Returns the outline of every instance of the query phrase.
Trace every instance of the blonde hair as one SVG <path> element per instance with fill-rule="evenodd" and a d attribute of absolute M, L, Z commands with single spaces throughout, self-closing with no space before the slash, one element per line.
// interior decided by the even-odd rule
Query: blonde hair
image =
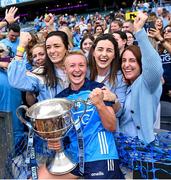
<path fill-rule="evenodd" d="M 84 57 L 87 64 L 87 62 L 86 57 L 82 50 L 71 50 L 70 52 L 69 50 L 64 58 L 64 64 L 65 66 L 65 62 L 68 57 L 72 55 L 80 55 Z"/>

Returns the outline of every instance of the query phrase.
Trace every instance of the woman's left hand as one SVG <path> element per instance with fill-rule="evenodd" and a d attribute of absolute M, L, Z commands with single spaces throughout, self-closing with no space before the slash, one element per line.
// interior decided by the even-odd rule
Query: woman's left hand
<path fill-rule="evenodd" d="M 103 92 L 104 96 L 103 100 L 105 101 L 109 101 L 114 102 L 117 98 L 116 94 L 111 92 L 108 88 L 104 86 L 104 87 L 101 88 Z"/>

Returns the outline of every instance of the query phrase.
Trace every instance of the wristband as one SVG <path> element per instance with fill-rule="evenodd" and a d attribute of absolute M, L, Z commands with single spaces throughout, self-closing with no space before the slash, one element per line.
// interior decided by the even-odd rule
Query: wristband
<path fill-rule="evenodd" d="M 8 27 L 10 23 L 5 19 L 2 20 L 7 23 L 7 25 Z"/>
<path fill-rule="evenodd" d="M 17 48 L 17 52 L 18 50 L 19 52 L 24 53 L 25 49 L 25 48 L 18 46 Z"/>

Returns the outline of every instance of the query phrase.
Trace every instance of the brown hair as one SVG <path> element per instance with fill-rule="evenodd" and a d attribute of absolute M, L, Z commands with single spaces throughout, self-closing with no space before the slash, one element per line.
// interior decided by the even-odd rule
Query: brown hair
<path fill-rule="evenodd" d="M 31 37 L 31 41 L 29 42 L 27 47 L 26 48 L 26 52 L 28 61 L 32 64 L 32 54 L 31 49 L 32 51 L 33 46 L 37 44 L 37 40 L 36 36 L 32 33 L 30 33 Z"/>
<path fill-rule="evenodd" d="M 115 85 L 116 78 L 118 70 L 120 69 L 119 58 L 119 53 L 118 44 L 114 38 L 112 34 L 104 34 L 96 38 L 96 41 L 95 39 L 94 43 L 91 48 L 89 53 L 88 60 L 90 71 L 90 80 L 95 80 L 95 79 L 98 74 L 97 70 L 96 63 L 95 59 L 93 55 L 95 49 L 99 41 L 104 40 L 108 40 L 113 44 L 115 53 L 115 56 L 111 63 L 109 77 L 109 82 L 113 85 Z"/>
<path fill-rule="evenodd" d="M 32 54 L 34 49 L 38 47 L 40 47 L 44 49 L 46 54 L 45 44 L 43 43 L 39 43 L 35 44 L 29 51 L 29 54 L 27 54 L 28 60 L 31 64 L 33 63 Z"/>
<path fill-rule="evenodd" d="M 142 73 L 142 63 L 141 59 L 142 57 L 141 52 L 139 47 L 135 45 L 129 45 L 131 46 L 127 46 L 124 50 L 121 55 L 121 60 L 122 58 L 122 57 L 125 51 L 127 51 L 127 50 L 132 52 L 136 59 L 138 64 L 140 67 L 140 73 Z M 122 60 L 120 61 L 121 63 L 122 65 Z"/>

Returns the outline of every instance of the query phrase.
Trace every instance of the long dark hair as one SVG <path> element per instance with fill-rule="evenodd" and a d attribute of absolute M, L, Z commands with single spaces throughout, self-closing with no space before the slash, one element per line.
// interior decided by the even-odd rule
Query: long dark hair
<path fill-rule="evenodd" d="M 142 61 L 141 60 L 142 56 L 141 51 L 139 47 L 135 45 L 129 45 L 131 46 L 127 46 L 124 50 L 121 55 L 121 59 L 120 63 L 122 64 L 122 57 L 125 51 L 127 51 L 127 50 L 132 52 L 135 57 L 140 68 L 140 75 L 142 72 Z"/>
<path fill-rule="evenodd" d="M 90 78 L 91 80 L 95 80 L 95 78 L 96 78 L 98 74 L 97 70 L 96 63 L 95 59 L 93 55 L 95 49 L 99 41 L 104 40 L 108 40 L 113 44 L 115 53 L 115 58 L 112 60 L 110 68 L 109 78 L 109 82 L 113 85 L 115 84 L 116 80 L 117 73 L 120 68 L 119 63 L 119 53 L 118 44 L 114 38 L 112 34 L 104 34 L 100 36 L 96 38 L 96 39 L 90 50 L 88 58 L 89 62 L 87 63 L 89 63 L 90 73 Z"/>
<path fill-rule="evenodd" d="M 58 79 L 57 79 L 55 71 L 55 67 L 51 60 L 50 59 L 47 54 L 47 51 L 46 54 L 46 60 L 45 64 L 46 76 L 46 81 L 47 85 L 51 87 L 55 87 L 57 84 Z M 65 32 L 59 31 L 53 31 L 49 33 L 46 38 L 45 43 L 46 44 L 47 39 L 53 36 L 57 36 L 60 37 L 67 51 L 68 49 L 69 43 L 67 34 Z"/>
<path fill-rule="evenodd" d="M 94 42 L 94 38 L 93 35 L 89 34 L 85 34 L 87 35 L 84 35 L 80 43 L 80 49 L 83 50 L 83 43 L 86 39 L 90 39 L 93 43 Z"/>

